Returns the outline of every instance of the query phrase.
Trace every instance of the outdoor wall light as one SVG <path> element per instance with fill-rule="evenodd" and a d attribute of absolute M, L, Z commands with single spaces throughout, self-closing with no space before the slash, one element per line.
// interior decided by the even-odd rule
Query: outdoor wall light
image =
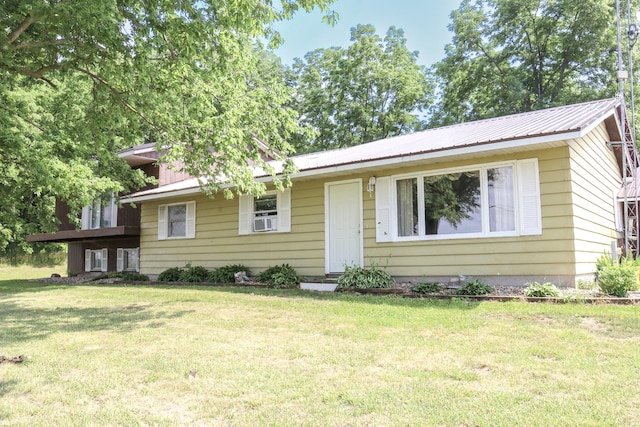
<path fill-rule="evenodd" d="M 371 198 L 373 192 L 375 188 L 376 178 L 375 176 L 371 176 L 369 179 L 367 186 L 367 190 Z"/>

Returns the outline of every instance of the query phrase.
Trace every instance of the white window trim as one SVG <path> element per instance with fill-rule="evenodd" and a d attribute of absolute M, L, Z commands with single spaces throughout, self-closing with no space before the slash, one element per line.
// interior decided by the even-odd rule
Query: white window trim
<path fill-rule="evenodd" d="M 97 272 L 95 271 L 108 272 L 108 248 L 103 248 L 95 250 L 87 249 L 85 251 L 85 272 Z M 100 271 L 92 268 L 92 252 L 102 252 L 101 267 Z"/>
<path fill-rule="evenodd" d="M 92 205 L 89 205 L 82 208 L 81 218 L 82 230 L 95 229 L 99 229 L 99 227 L 91 228 L 92 209 L 93 211 Z M 107 206 L 102 206 L 102 209 L 111 209 L 111 226 L 107 228 L 117 227 L 118 221 L 117 215 L 118 213 L 118 205 L 114 196 L 112 195 L 110 202 Z"/>
<path fill-rule="evenodd" d="M 542 234 L 541 224 L 540 191 L 538 167 L 537 159 L 527 159 L 510 161 L 470 165 L 452 168 L 394 175 L 389 177 L 378 177 L 376 184 L 376 242 L 396 242 L 488 238 L 534 235 Z M 398 236 L 397 223 L 397 204 L 396 181 L 404 179 L 413 178 L 422 179 L 427 176 L 433 176 L 445 174 L 462 172 L 479 170 L 480 174 L 482 221 L 482 232 L 476 233 L 406 236 Z M 486 170 L 501 167 L 513 167 L 515 231 L 494 232 L 488 231 L 488 198 Z M 528 173 L 529 185 L 525 186 L 523 174 Z M 421 223 L 425 220 L 420 218 Z"/>
<path fill-rule="evenodd" d="M 186 202 L 159 205 L 158 210 L 158 240 L 165 240 L 186 239 L 195 238 L 196 234 L 196 201 L 190 201 Z M 186 205 L 186 225 L 185 236 L 168 236 L 168 208 L 171 206 L 178 206 L 181 205 Z"/>
<path fill-rule="evenodd" d="M 117 248 L 117 272 L 127 271 L 131 271 L 140 272 L 140 252 L 139 247 L 135 248 Z M 125 251 L 137 251 L 136 264 L 132 270 L 131 268 L 124 270 Z"/>
<path fill-rule="evenodd" d="M 624 220 L 624 202 L 618 199 L 618 190 L 613 190 L 613 196 L 614 216 L 615 228 L 617 232 L 624 232 L 624 225 L 623 227 Z"/>
<path fill-rule="evenodd" d="M 249 195 L 243 195 L 239 196 L 239 222 L 238 235 L 282 233 L 291 232 L 291 189 L 287 187 L 284 191 L 274 190 L 265 192 L 264 196 L 273 195 L 277 195 L 277 229 L 268 231 L 254 231 L 253 223 L 255 218 L 254 205 L 255 196 Z"/>

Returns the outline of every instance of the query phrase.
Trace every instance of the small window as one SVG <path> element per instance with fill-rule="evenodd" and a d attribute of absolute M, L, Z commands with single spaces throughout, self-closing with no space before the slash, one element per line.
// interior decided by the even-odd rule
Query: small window
<path fill-rule="evenodd" d="M 256 232 L 277 231 L 278 227 L 277 217 L 278 213 L 277 204 L 277 194 L 273 194 L 254 198 L 253 211 L 253 231 Z"/>
<path fill-rule="evenodd" d="M 166 205 L 160 205 L 158 211 L 158 236 L 159 240 L 175 238 L 195 238 L 195 202 Z"/>
<path fill-rule="evenodd" d="M 271 191 L 262 196 L 256 197 L 248 195 L 241 195 L 239 198 L 239 235 L 269 232 L 291 232 L 291 192 L 289 188 L 283 191 Z"/>
<path fill-rule="evenodd" d="M 139 248 L 118 248 L 117 253 L 117 271 L 139 271 Z"/>
<path fill-rule="evenodd" d="M 85 250 L 85 272 L 106 272 L 108 269 L 108 251 L 105 247 L 105 249 L 92 250 L 88 249 Z"/>

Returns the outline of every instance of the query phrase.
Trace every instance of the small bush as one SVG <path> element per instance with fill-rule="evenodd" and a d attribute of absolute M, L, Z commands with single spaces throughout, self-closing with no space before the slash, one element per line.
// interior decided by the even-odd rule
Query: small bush
<path fill-rule="evenodd" d="M 159 274 L 157 280 L 164 282 L 172 282 L 179 281 L 183 271 L 183 269 L 179 267 L 173 267 L 163 271 Z"/>
<path fill-rule="evenodd" d="M 615 265 L 613 266 L 606 266 L 599 270 L 597 282 L 602 292 L 610 296 L 625 297 L 628 295 L 628 291 L 637 289 L 637 269 L 633 266 Z"/>
<path fill-rule="evenodd" d="M 612 257 L 606 252 L 596 260 L 596 271 L 595 275 L 596 281 L 602 292 L 611 296 L 626 297 L 629 291 L 638 289 L 638 268 L 640 260 L 635 259 L 631 256 L 626 257 L 622 257 L 616 262 Z"/>
<path fill-rule="evenodd" d="M 550 282 L 546 282 L 542 284 L 534 282 L 527 285 L 523 292 L 525 296 L 530 297 L 559 297 L 560 293 L 556 286 Z"/>
<path fill-rule="evenodd" d="M 371 265 L 370 267 L 366 268 L 355 266 L 347 266 L 343 275 L 340 276 L 337 281 L 337 289 L 360 288 L 358 289 L 381 288 L 391 288 L 395 282 L 389 273 L 375 265 Z"/>
<path fill-rule="evenodd" d="M 205 268 L 201 266 L 195 266 L 193 267 L 188 267 L 181 272 L 179 279 L 179 281 L 184 282 L 204 282 L 208 280 L 210 271 Z"/>
<path fill-rule="evenodd" d="M 465 283 L 460 289 L 455 292 L 456 295 L 483 295 L 491 293 L 493 291 L 493 287 L 489 285 L 483 283 L 478 279 Z"/>
<path fill-rule="evenodd" d="M 262 272 L 256 277 L 257 281 L 277 288 L 284 287 L 292 287 L 300 283 L 304 279 L 297 274 L 294 268 L 287 264 L 283 264 L 281 265 L 273 266 Z"/>
<path fill-rule="evenodd" d="M 209 272 L 209 281 L 216 283 L 235 283 L 235 273 L 242 271 L 246 272 L 247 276 L 251 275 L 250 274 L 249 268 L 243 265 L 235 264 L 237 265 L 230 265 L 221 267 Z"/>
<path fill-rule="evenodd" d="M 443 288 L 441 284 L 432 282 L 428 282 L 424 283 L 420 283 L 412 287 L 410 291 L 422 294 L 436 293 L 441 292 Z"/>
<path fill-rule="evenodd" d="M 149 281 L 149 276 L 145 275 L 135 272 L 123 272 L 112 272 L 100 275 L 91 280 L 96 280 L 116 278 L 120 278 L 126 281 Z"/>

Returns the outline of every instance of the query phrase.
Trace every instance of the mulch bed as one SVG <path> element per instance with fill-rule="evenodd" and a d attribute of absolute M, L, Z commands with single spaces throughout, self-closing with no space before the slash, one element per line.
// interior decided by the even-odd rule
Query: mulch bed
<path fill-rule="evenodd" d="M 560 288 L 560 297 L 528 297 L 523 294 L 524 287 L 496 286 L 491 293 L 484 295 L 458 295 L 454 293 L 455 289 L 446 289 L 441 292 L 424 294 L 411 291 L 413 284 L 407 283 L 399 283 L 392 288 L 384 289 L 350 289 L 349 291 L 361 294 L 378 295 L 395 295 L 407 298 L 444 299 L 463 299 L 473 301 L 498 301 L 502 302 L 515 301 L 556 303 L 614 304 L 627 305 L 640 304 L 640 291 L 630 292 L 628 297 L 613 297 L 602 294 L 596 290 L 583 290 L 572 288 Z"/>
<path fill-rule="evenodd" d="M 510 286 L 495 286 L 490 294 L 478 296 L 470 295 L 458 295 L 454 293 L 455 289 L 445 289 L 441 292 L 437 293 L 422 294 L 410 291 L 414 283 L 396 283 L 393 288 L 385 289 L 376 288 L 370 289 L 362 289 L 352 288 L 341 292 L 352 292 L 360 294 L 377 295 L 394 295 L 407 298 L 446 299 L 461 298 L 474 301 L 512 301 L 517 300 L 531 302 L 564 303 L 611 304 L 640 304 L 640 291 L 630 292 L 627 298 L 612 297 L 602 294 L 597 290 L 583 290 L 572 288 L 560 288 L 560 296 L 547 298 L 533 297 L 526 297 L 523 293 L 524 287 Z M 92 280 L 94 277 L 87 275 L 79 275 L 72 277 L 55 277 L 33 280 L 40 282 L 62 284 L 84 284 L 100 285 L 114 284 L 131 285 L 182 286 L 243 287 L 272 288 L 262 283 L 251 281 L 240 283 L 179 282 L 162 282 L 152 281 L 138 282 L 124 281 L 119 278 Z"/>

